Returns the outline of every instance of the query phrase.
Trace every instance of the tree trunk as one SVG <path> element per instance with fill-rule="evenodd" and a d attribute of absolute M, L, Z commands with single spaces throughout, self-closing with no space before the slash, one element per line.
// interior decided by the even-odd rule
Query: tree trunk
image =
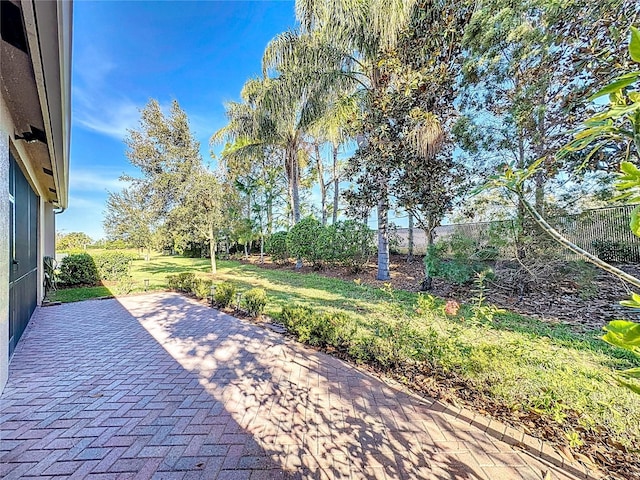
<path fill-rule="evenodd" d="M 426 238 L 426 250 L 428 256 L 433 244 L 433 234 L 434 230 L 433 223 L 429 218 L 427 226 L 428 228 L 424 230 Z M 421 287 L 421 291 L 429 291 L 432 287 L 432 283 L 433 279 L 431 275 L 432 272 L 430 271 L 426 262 L 425 261 L 424 268 L 424 278 Z"/>
<path fill-rule="evenodd" d="M 326 189 L 326 185 L 324 181 L 324 168 L 322 160 L 320 153 L 320 148 L 318 142 L 314 145 L 316 160 L 316 165 L 319 185 L 320 189 L 321 197 L 321 203 L 322 225 L 326 225 L 327 221 L 327 211 L 326 198 L 327 194 Z"/>
<path fill-rule="evenodd" d="M 297 154 L 292 148 L 288 152 L 290 168 L 290 184 L 291 204 L 293 220 L 293 225 L 297 224 L 300 220 L 300 204 L 299 189 L 300 175 Z"/>
<path fill-rule="evenodd" d="M 267 232 L 270 236 L 273 232 L 273 203 L 272 199 L 269 199 L 267 203 Z"/>
<path fill-rule="evenodd" d="M 300 212 L 299 189 L 299 167 L 296 153 L 293 149 L 289 149 L 287 153 L 290 167 L 290 185 L 291 203 L 293 222 L 294 227 L 300 220 Z M 296 261 L 296 269 L 302 268 L 303 264 L 302 259 L 298 258 Z"/>
<path fill-rule="evenodd" d="M 333 149 L 332 153 L 333 157 L 333 167 L 334 187 L 334 191 L 332 219 L 332 225 L 337 223 L 338 210 L 339 204 L 339 187 L 338 164 L 338 146 L 335 144 L 332 145 Z"/>
<path fill-rule="evenodd" d="M 409 220 L 408 229 L 408 256 L 407 261 L 409 262 L 413 261 L 414 253 L 414 220 L 413 215 L 410 211 L 408 219 Z"/>
<path fill-rule="evenodd" d="M 519 226 L 516 237 L 516 251 L 518 259 L 524 259 L 526 256 L 526 252 L 524 247 L 525 241 L 525 219 L 526 209 L 521 197 L 518 198 L 517 213 L 517 218 Z M 524 141 L 522 137 L 523 135 L 522 131 L 519 131 L 518 140 L 518 156 L 517 167 L 520 169 L 524 168 L 525 164 Z"/>
<path fill-rule="evenodd" d="M 389 243 L 388 220 L 388 206 L 387 189 L 385 184 L 381 193 L 382 197 L 378 202 L 377 206 L 378 226 L 378 261 L 377 280 L 387 280 L 390 278 L 389 255 Z"/>
<path fill-rule="evenodd" d="M 538 212 L 542 215 L 544 215 L 544 172 L 540 171 L 535 174 L 535 207 Z"/>
<path fill-rule="evenodd" d="M 211 266 L 212 274 L 216 274 L 217 273 L 216 262 L 216 256 L 215 258 L 217 246 L 215 239 L 213 237 L 211 238 L 210 239 L 210 252 Z"/>
<path fill-rule="evenodd" d="M 263 264 L 264 264 L 264 233 L 261 232 L 260 243 L 260 263 Z"/>

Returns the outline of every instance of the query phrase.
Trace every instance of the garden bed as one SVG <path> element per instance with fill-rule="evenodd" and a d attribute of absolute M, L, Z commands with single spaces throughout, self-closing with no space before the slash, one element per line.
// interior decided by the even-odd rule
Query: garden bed
<path fill-rule="evenodd" d="M 624 318 L 640 322 L 640 313 L 621 307 L 618 302 L 628 296 L 626 287 L 616 277 L 581 262 L 558 262 L 553 265 L 547 265 L 546 271 L 538 272 L 536 280 L 530 280 L 520 292 L 519 282 L 498 281 L 502 277 L 513 274 L 520 266 L 507 262 L 496 262 L 486 265 L 495 271 L 498 280 L 487 282 L 485 294 L 488 302 L 517 313 L 534 317 L 553 324 L 560 323 L 567 325 L 575 332 L 599 331 L 608 321 Z M 360 273 L 352 273 L 347 268 L 332 266 L 317 270 L 305 265 L 299 272 L 304 273 L 315 272 L 324 276 L 350 281 L 356 281 L 379 287 L 389 282 L 394 288 L 414 292 L 419 291 L 423 275 L 421 256 L 407 262 L 407 255 L 391 254 L 391 279 L 386 282 L 376 280 L 377 266 L 373 261 L 368 262 Z M 469 302 L 474 295 L 473 284 L 459 285 L 440 279 L 434 279 L 432 289 L 428 292 L 444 299 L 454 299 L 460 302 Z M 262 265 L 259 256 L 254 255 L 244 262 L 270 269 L 294 270 L 294 264 L 275 264 L 268 256 Z M 625 271 L 640 277 L 640 265 L 618 265 Z"/>

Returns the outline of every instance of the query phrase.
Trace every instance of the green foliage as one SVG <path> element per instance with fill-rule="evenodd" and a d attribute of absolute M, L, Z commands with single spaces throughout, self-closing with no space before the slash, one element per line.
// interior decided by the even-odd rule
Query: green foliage
<path fill-rule="evenodd" d="M 129 276 L 130 270 L 131 262 L 138 259 L 138 255 L 130 252 L 122 251 L 108 251 L 93 256 L 99 275 L 102 280 L 116 281 L 122 278 Z"/>
<path fill-rule="evenodd" d="M 640 324 L 629 321 L 621 320 L 615 320 L 607 324 L 603 329 L 607 332 L 602 338 L 605 341 L 610 344 L 624 349 L 630 351 L 640 358 Z M 640 383 L 637 382 L 640 380 L 640 367 L 618 371 L 618 382 L 635 393 L 640 395 Z M 640 308 L 640 295 L 633 293 L 632 300 L 620 302 L 625 306 L 636 308 Z"/>
<path fill-rule="evenodd" d="M 361 271 L 363 266 L 367 263 L 370 257 L 375 251 L 375 246 L 373 240 L 373 233 L 366 224 L 352 220 L 338 221 L 333 225 L 322 227 L 316 243 L 316 254 L 322 263 L 339 265 L 347 267 L 354 273 Z"/>
<path fill-rule="evenodd" d="M 60 233 L 56 233 L 56 251 L 81 250 L 85 249 L 88 246 L 93 243 L 93 240 L 86 234 L 82 232 L 71 232 L 66 234 Z"/>
<path fill-rule="evenodd" d="M 185 293 L 191 293 L 192 291 L 193 285 L 196 278 L 195 273 L 187 272 L 183 272 L 176 275 L 171 275 L 167 276 L 167 285 L 169 289 L 174 290 Z"/>
<path fill-rule="evenodd" d="M 56 278 L 57 274 L 55 271 L 56 259 L 50 256 L 43 256 L 44 281 L 45 297 L 50 290 L 54 289 L 56 282 Z"/>
<path fill-rule="evenodd" d="M 204 299 L 208 298 L 211 294 L 211 288 L 213 281 L 209 279 L 199 278 L 195 278 L 192 283 L 191 288 L 191 292 L 199 299 Z"/>
<path fill-rule="evenodd" d="M 127 275 L 119 277 L 117 283 L 115 287 L 115 293 L 119 295 L 127 295 L 131 293 L 135 289 L 136 285 L 134 280 L 131 276 Z"/>
<path fill-rule="evenodd" d="M 230 282 L 223 282 L 216 285 L 216 288 L 213 300 L 216 305 L 222 308 L 225 308 L 232 304 L 234 296 L 235 296 L 237 289 L 236 285 Z"/>
<path fill-rule="evenodd" d="M 347 349 L 356 330 L 355 322 L 346 314 L 341 312 L 318 312 L 309 307 L 296 305 L 284 305 L 279 318 L 291 333 L 295 334 L 299 341 L 322 347 L 330 346 L 340 350 Z"/>
<path fill-rule="evenodd" d="M 265 246 L 265 252 L 272 257 L 275 262 L 286 262 L 289 258 L 289 254 L 287 248 L 287 232 L 282 231 L 280 232 L 276 232 L 269 236 L 266 241 Z"/>
<path fill-rule="evenodd" d="M 452 258 L 446 259 L 448 245 L 445 242 L 430 246 L 424 258 L 425 269 L 431 278 L 441 278 L 449 282 L 457 284 L 464 284 L 470 282 L 475 272 L 480 270 L 481 266 L 477 261 L 473 261 L 470 257 L 470 253 L 464 252 L 472 250 L 467 248 L 468 243 L 455 243 L 458 248 Z"/>
<path fill-rule="evenodd" d="M 261 316 L 264 311 L 265 307 L 267 303 L 267 298 L 266 291 L 261 288 L 254 288 L 247 291 L 243 293 L 243 305 L 247 312 L 253 317 L 257 317 Z"/>
<path fill-rule="evenodd" d="M 321 261 L 321 255 L 318 247 L 318 243 L 323 227 L 319 221 L 312 217 L 306 217 L 293 226 L 287 235 L 286 240 L 287 249 L 291 257 L 303 260 L 317 267 Z"/>
<path fill-rule="evenodd" d="M 593 241 L 592 244 L 596 254 L 599 258 L 607 262 L 637 262 L 640 258 L 636 247 L 625 242 L 610 240 L 602 240 L 598 239 Z"/>
<path fill-rule="evenodd" d="M 68 286 L 87 285 L 91 286 L 97 284 L 100 278 L 94 259 L 89 254 L 83 253 L 69 255 L 62 259 L 60 266 L 60 273 L 59 277 L 61 282 Z"/>

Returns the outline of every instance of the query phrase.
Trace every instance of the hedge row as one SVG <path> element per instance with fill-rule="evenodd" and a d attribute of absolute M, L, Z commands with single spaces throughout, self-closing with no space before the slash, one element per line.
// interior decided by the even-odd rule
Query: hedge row
<path fill-rule="evenodd" d="M 192 294 L 200 299 L 210 298 L 213 281 L 209 279 L 198 278 L 194 273 L 187 272 L 176 275 L 171 275 L 167 277 L 167 285 L 172 290 Z M 242 293 L 241 304 L 248 314 L 254 317 L 259 317 L 264 311 L 267 301 L 266 293 L 263 289 L 255 288 Z M 237 289 L 235 285 L 230 282 L 222 282 L 215 285 L 215 291 L 212 299 L 214 304 L 221 308 L 229 307 L 232 303 L 237 293 Z"/>
<path fill-rule="evenodd" d="M 77 253 L 69 255 L 63 258 L 61 262 L 58 275 L 60 282 L 67 286 L 88 285 L 95 285 L 101 280 L 118 281 L 129 276 L 131 262 L 139 257 L 131 252 L 111 251 L 93 255 L 86 253 Z"/>
<path fill-rule="evenodd" d="M 270 236 L 265 245 L 266 252 L 277 262 L 285 262 L 291 259 L 300 259 L 316 268 L 321 268 L 327 265 L 338 265 L 345 266 L 357 273 L 368 261 L 371 255 L 375 253 L 374 235 L 367 225 L 353 220 L 340 221 L 332 225 L 324 226 L 313 217 L 307 217 L 299 222 L 288 232 L 278 232 Z"/>

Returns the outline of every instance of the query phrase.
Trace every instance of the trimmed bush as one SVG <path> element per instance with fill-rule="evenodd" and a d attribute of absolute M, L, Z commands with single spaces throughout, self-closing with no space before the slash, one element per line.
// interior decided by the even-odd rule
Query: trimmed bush
<path fill-rule="evenodd" d="M 236 286 L 229 282 L 223 282 L 218 284 L 217 284 L 214 296 L 214 303 L 221 308 L 225 308 L 232 304 L 233 298 L 236 293 Z"/>
<path fill-rule="evenodd" d="M 99 275 L 102 280 L 116 281 L 128 276 L 129 276 L 131 263 L 134 260 L 138 259 L 138 255 L 133 253 L 115 250 L 98 254 L 93 257 Z"/>
<path fill-rule="evenodd" d="M 261 316 L 264 311 L 267 301 L 267 296 L 265 290 L 260 288 L 254 288 L 245 292 L 243 296 L 243 305 L 251 317 L 257 317 Z"/>
<path fill-rule="evenodd" d="M 205 299 L 209 297 L 213 281 L 209 279 L 197 278 L 192 282 L 191 291 L 198 299 Z"/>
<path fill-rule="evenodd" d="M 269 236 L 265 244 L 265 252 L 277 263 L 284 262 L 288 261 L 289 257 L 287 246 L 287 232 L 281 231 L 283 232 L 276 232 Z"/>
<path fill-rule="evenodd" d="M 184 272 L 177 275 L 173 275 L 167 276 L 167 284 L 169 289 L 186 293 L 191 293 L 192 291 L 193 284 L 196 278 L 194 273 L 188 272 Z"/>
<path fill-rule="evenodd" d="M 368 261 L 370 257 L 375 251 L 374 238 L 374 234 L 366 224 L 358 222 L 354 220 L 348 220 L 344 221 L 340 221 L 330 227 L 326 227 L 326 231 L 333 236 L 332 242 L 333 250 L 331 257 L 326 259 L 343 266 L 349 267 L 352 272 L 356 273 L 362 270 L 362 268 Z"/>
<path fill-rule="evenodd" d="M 355 323 L 347 314 L 340 312 L 316 312 L 311 307 L 292 305 L 283 307 L 280 319 L 287 329 L 297 337 L 299 341 L 307 343 L 311 345 L 323 347 L 331 346 L 343 350 L 347 349 L 356 331 Z"/>
<path fill-rule="evenodd" d="M 97 284 L 99 280 L 99 275 L 93 258 L 88 253 L 79 253 L 77 254 L 69 255 L 62 259 L 60 267 L 60 272 L 59 277 L 61 282 L 67 286 L 88 285 L 92 286 Z"/>
<path fill-rule="evenodd" d="M 319 221 L 312 217 L 307 217 L 298 222 L 288 233 L 286 239 L 287 248 L 290 256 L 293 258 L 300 259 L 317 267 L 321 266 L 321 253 L 318 247 L 318 241 L 324 228 Z"/>

